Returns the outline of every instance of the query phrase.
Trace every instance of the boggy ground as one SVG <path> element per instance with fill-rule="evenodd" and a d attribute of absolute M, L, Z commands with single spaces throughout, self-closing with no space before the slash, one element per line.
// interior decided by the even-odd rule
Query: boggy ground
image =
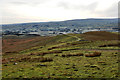
<path fill-rule="evenodd" d="M 42 42 L 44 42 L 44 46 L 40 44 L 34 47 L 29 48 L 29 49 L 22 50 L 16 53 L 12 53 L 12 51 L 7 53 L 4 53 L 3 56 L 2 60 L 3 62 L 2 67 L 3 71 L 2 76 L 4 78 L 117 78 L 119 77 L 118 68 L 118 64 L 120 61 L 118 58 L 118 56 L 120 53 L 118 50 L 119 48 L 119 40 L 116 38 L 106 38 L 104 41 L 103 37 L 107 36 L 106 35 L 104 36 L 99 40 L 94 40 L 98 38 L 95 38 L 96 36 L 99 32 L 95 35 L 96 32 L 92 32 L 92 35 L 91 33 L 81 34 L 71 34 L 54 36 L 47 39 L 46 44 L 44 39 L 40 41 L 43 44 Z M 90 36 L 94 37 L 93 41 L 91 37 L 89 41 L 89 36 Z M 112 35 L 116 35 L 118 34 L 112 33 Z M 104 33 L 109 35 L 109 33 L 106 32 Z M 91 56 L 85 56 L 87 55 L 93 55 Z M 113 46 L 108 46 L 110 45 L 115 45 Z M 88 37 L 86 36 L 87 34 L 88 36 Z M 39 42 L 37 41 L 36 41 L 37 43 Z M 30 42 L 29 45 L 31 45 Z M 98 53 L 97 54 L 97 55 L 94 54 Z"/>

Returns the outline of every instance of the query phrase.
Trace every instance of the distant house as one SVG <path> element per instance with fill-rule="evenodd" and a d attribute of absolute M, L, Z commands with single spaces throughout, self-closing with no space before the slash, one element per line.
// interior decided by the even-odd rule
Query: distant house
<path fill-rule="evenodd" d="M 65 32 L 58 32 L 58 34 L 68 34 Z"/>
<path fill-rule="evenodd" d="M 38 36 L 39 36 L 41 35 L 37 32 L 30 32 L 26 35 Z"/>
<path fill-rule="evenodd" d="M 101 31 L 97 29 L 92 29 L 94 30 L 83 30 L 82 33 L 93 31 Z"/>
<path fill-rule="evenodd" d="M 27 34 L 40 34 L 37 32 L 30 32 Z"/>

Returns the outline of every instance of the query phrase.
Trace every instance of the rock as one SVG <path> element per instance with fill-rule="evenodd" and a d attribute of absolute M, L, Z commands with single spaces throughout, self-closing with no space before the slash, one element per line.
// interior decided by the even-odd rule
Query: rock
<path fill-rule="evenodd" d="M 12 65 L 17 65 L 19 63 L 15 63 Z"/>

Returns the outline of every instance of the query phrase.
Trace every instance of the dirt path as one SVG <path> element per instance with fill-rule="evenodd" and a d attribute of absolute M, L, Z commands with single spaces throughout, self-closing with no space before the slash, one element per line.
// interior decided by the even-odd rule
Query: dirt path
<path fill-rule="evenodd" d="M 79 37 L 71 35 L 66 35 L 77 39 L 76 41 L 80 41 L 81 39 Z"/>

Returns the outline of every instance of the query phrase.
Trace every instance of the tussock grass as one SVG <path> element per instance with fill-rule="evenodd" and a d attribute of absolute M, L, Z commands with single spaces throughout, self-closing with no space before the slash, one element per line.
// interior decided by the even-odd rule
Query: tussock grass
<path fill-rule="evenodd" d="M 66 57 L 77 56 L 83 56 L 85 54 L 81 53 L 76 53 L 72 54 L 68 54 L 64 55 L 63 53 L 62 57 Z"/>
<path fill-rule="evenodd" d="M 93 53 L 85 54 L 86 57 L 96 57 L 101 56 L 101 52 L 95 52 Z"/>

